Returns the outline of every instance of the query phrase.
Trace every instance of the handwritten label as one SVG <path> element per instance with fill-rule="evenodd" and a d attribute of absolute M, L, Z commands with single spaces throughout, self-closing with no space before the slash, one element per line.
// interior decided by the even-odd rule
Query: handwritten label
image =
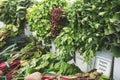
<path fill-rule="evenodd" d="M 110 77 L 111 68 L 112 64 L 112 60 L 105 58 L 100 57 L 96 57 L 96 64 L 95 68 L 99 71 L 97 72 L 101 72 L 108 77 Z"/>
<path fill-rule="evenodd" d="M 76 58 L 76 63 L 75 63 L 83 72 L 87 72 L 88 70 L 88 66 L 86 62 L 84 62 L 84 58 L 79 54 L 81 53 L 76 53 L 76 57 L 75 60 Z"/>

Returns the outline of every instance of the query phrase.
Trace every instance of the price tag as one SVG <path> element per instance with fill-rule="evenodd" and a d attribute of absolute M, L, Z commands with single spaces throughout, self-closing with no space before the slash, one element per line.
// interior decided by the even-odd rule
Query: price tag
<path fill-rule="evenodd" d="M 96 58 L 96 62 L 95 67 L 99 73 L 100 72 L 101 72 L 108 77 L 110 77 L 111 70 L 112 64 L 112 60 L 111 60 L 107 58 L 97 56 Z"/>
<path fill-rule="evenodd" d="M 76 59 L 75 57 L 76 61 L 76 64 L 75 62 L 76 66 L 78 66 L 83 72 L 87 72 L 88 70 L 88 65 L 85 61 L 84 63 L 84 58 L 79 54 L 81 53 L 76 52 Z"/>

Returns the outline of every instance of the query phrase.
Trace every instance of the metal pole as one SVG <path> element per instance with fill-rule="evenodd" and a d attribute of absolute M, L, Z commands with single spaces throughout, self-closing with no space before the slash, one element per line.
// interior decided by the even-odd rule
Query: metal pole
<path fill-rule="evenodd" d="M 114 62 L 115 58 L 113 56 L 112 60 L 112 64 L 111 67 L 112 65 L 111 70 L 110 78 L 112 78 L 112 80 L 114 80 Z"/>

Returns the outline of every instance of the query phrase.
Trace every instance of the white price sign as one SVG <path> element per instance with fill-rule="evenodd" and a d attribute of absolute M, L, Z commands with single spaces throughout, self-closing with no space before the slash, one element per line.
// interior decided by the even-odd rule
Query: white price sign
<path fill-rule="evenodd" d="M 97 56 L 96 59 L 96 63 L 95 67 L 99 73 L 100 72 L 101 72 L 108 77 L 110 77 L 111 70 L 112 64 L 112 60 L 106 58 L 100 57 Z"/>

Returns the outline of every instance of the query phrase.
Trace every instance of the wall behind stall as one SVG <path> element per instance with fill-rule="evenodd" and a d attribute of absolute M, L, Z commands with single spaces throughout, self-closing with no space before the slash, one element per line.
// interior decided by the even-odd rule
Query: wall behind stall
<path fill-rule="evenodd" d="M 114 65 L 114 73 L 113 74 L 114 80 L 120 80 L 120 58 L 115 58 Z"/>

